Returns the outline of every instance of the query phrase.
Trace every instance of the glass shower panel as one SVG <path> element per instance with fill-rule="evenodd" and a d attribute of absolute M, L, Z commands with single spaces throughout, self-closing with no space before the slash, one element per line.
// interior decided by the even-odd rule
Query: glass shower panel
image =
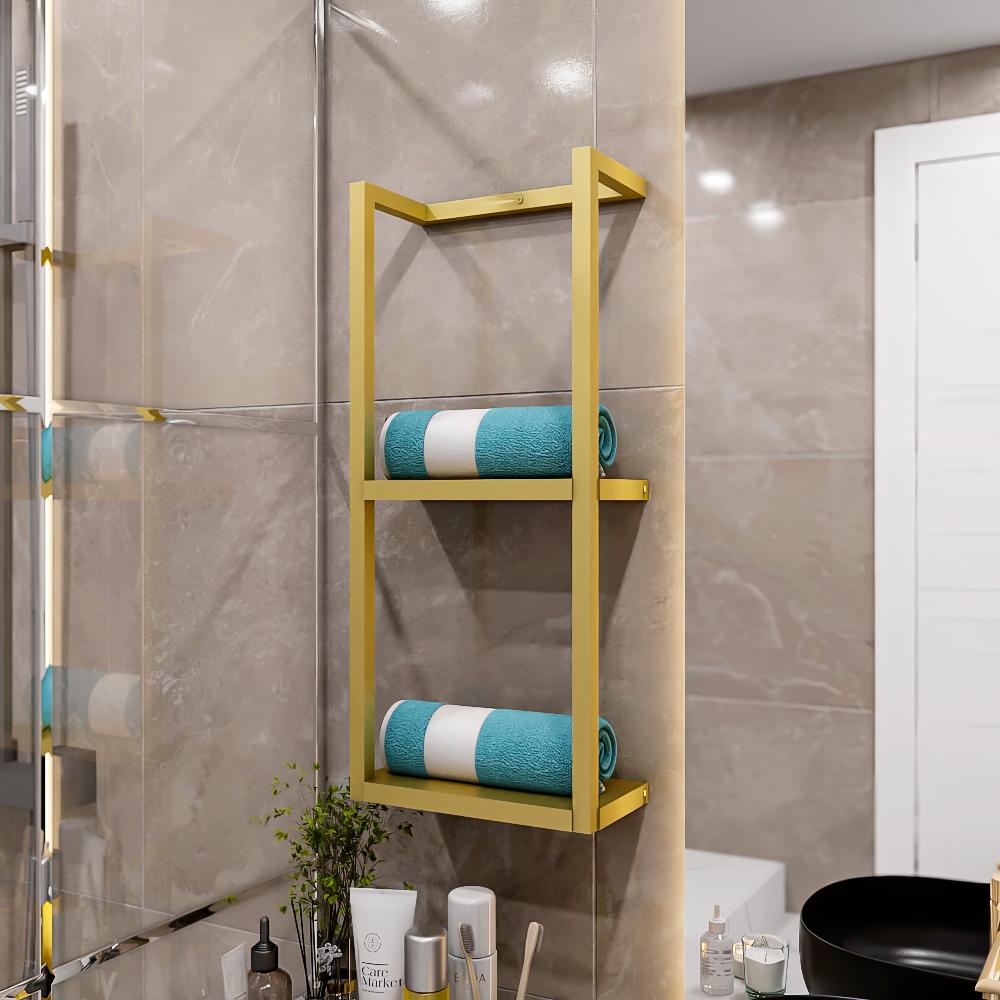
<path fill-rule="evenodd" d="M 34 641 L 32 626 L 33 572 L 32 531 L 33 504 L 30 489 L 29 436 L 38 432 L 35 418 L 0 412 L 0 582 L 0 980 L 4 984 L 18 982 L 30 974 L 35 951 L 36 926 L 33 868 L 35 827 L 36 741 L 34 686 L 32 680 Z"/>
<path fill-rule="evenodd" d="M 134 0 L 0 0 L 0 118 L 0 626 L 0 987 L 59 963 L 282 875 L 286 854 L 252 818 L 267 810 L 272 778 L 289 759 L 308 766 L 317 758 L 318 624 L 320 573 L 318 354 L 314 285 L 314 30 L 312 0 L 277 5 L 267 0 L 178 0 L 162 6 Z M 242 916 L 222 933 L 248 935 L 251 921 Z M 143 957 L 122 960 L 121 975 L 137 968 Z M 122 989 L 113 969 L 99 981 Z M 43 452 L 53 472 L 41 481 Z"/>
<path fill-rule="evenodd" d="M 59 894 L 53 956 L 56 964 L 162 920 L 237 893 L 284 870 L 284 853 L 252 818 L 266 811 L 272 779 L 287 759 L 309 764 L 315 752 L 315 558 L 314 427 L 310 422 L 284 423 L 242 412 L 183 417 L 180 423 L 58 418 L 55 423 L 56 635 L 53 674 L 53 743 L 62 760 Z"/>

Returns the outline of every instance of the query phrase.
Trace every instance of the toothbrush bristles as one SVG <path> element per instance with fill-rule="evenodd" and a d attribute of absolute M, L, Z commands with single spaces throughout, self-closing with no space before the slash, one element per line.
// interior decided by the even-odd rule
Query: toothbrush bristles
<path fill-rule="evenodd" d="M 463 946 L 466 952 L 470 955 L 474 952 L 475 948 L 474 934 L 472 926 L 468 923 L 463 922 L 460 926 L 459 931 Z"/>
<path fill-rule="evenodd" d="M 538 926 L 538 935 L 536 943 L 535 952 L 536 956 L 541 950 L 544 934 L 544 926 L 540 924 Z"/>

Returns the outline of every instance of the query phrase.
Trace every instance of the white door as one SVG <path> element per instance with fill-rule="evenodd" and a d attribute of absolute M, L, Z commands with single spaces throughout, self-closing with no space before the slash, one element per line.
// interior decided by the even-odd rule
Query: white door
<path fill-rule="evenodd" d="M 1000 860 L 1000 115 L 887 131 L 878 135 L 877 198 L 876 546 L 877 636 L 876 773 L 877 869 L 986 881 Z M 901 216 L 900 189 L 889 191 L 902 177 L 913 225 Z"/>

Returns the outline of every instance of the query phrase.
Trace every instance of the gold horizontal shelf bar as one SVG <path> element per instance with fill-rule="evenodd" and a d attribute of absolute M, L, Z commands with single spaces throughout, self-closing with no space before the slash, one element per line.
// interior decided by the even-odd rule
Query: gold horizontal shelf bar
<path fill-rule="evenodd" d="M 565 832 L 573 832 L 572 798 L 492 788 L 479 785 L 428 778 L 418 778 L 390 774 L 381 768 L 363 786 L 363 800 L 389 806 Z M 599 829 L 605 829 L 648 803 L 648 785 L 643 782 L 612 778 L 606 784 L 607 789 L 600 797 Z"/>
<path fill-rule="evenodd" d="M 562 185 L 553 187 L 427 204 L 425 226 L 453 222 L 492 218 L 501 216 L 569 209 L 572 205 L 572 185 Z M 598 191 L 601 204 L 645 198 L 643 182 L 634 190 L 620 184 L 603 183 Z"/>
<path fill-rule="evenodd" d="M 358 182 L 364 189 L 367 197 L 371 199 L 374 208 L 379 211 L 421 225 L 427 224 L 427 205 L 382 187 L 366 182 Z"/>
<path fill-rule="evenodd" d="M 647 805 L 649 800 L 649 785 L 645 782 L 620 779 L 611 779 L 607 784 L 607 791 L 600 796 L 598 830 L 603 830 Z"/>
<path fill-rule="evenodd" d="M 547 211 L 571 209 L 573 202 L 573 188 L 570 184 L 425 204 L 385 188 L 366 182 L 359 182 L 375 210 L 424 226 Z M 641 199 L 646 197 L 646 182 L 640 175 L 605 155 L 596 153 L 599 172 L 598 200 L 602 204 Z"/>
<path fill-rule="evenodd" d="M 624 479 L 609 478 L 600 480 L 599 493 L 599 500 L 607 502 L 645 502 L 649 500 L 650 488 L 648 480 L 642 479 Z"/>
<path fill-rule="evenodd" d="M 647 193 L 647 182 L 641 175 L 601 152 L 593 149 L 592 154 L 598 173 L 602 201 L 606 200 L 603 194 L 605 188 L 610 188 L 617 193 L 621 200 L 644 199 Z"/>
<path fill-rule="evenodd" d="M 364 800 L 389 806 L 568 832 L 572 832 L 572 803 L 570 798 L 513 791 L 457 782 L 392 775 L 383 770 L 377 770 L 372 779 L 364 781 Z"/>
<path fill-rule="evenodd" d="M 572 189 L 570 185 L 552 187 L 426 204 L 427 225 L 452 222 L 569 208 L 572 203 Z"/>
<path fill-rule="evenodd" d="M 369 480 L 364 483 L 363 499 L 367 501 L 571 501 L 573 497 L 573 481 L 569 479 L 461 479 L 457 480 Z M 649 496 L 648 480 L 632 479 L 605 479 L 600 481 L 600 500 L 605 501 L 624 501 L 645 502 Z"/>

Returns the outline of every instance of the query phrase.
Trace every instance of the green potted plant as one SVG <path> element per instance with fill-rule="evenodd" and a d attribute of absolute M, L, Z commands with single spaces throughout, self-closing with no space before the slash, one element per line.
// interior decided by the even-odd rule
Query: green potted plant
<path fill-rule="evenodd" d="M 396 833 L 412 836 L 412 825 L 404 819 L 394 818 L 387 806 L 352 801 L 347 782 L 318 789 L 316 782 L 320 765 L 313 765 L 313 774 L 307 775 L 293 763 L 288 763 L 284 774 L 273 779 L 272 796 L 281 801 L 256 821 L 274 828 L 274 839 L 287 845 L 291 864 L 289 902 L 281 911 L 291 910 L 295 923 L 309 1000 L 357 997 L 357 991 L 350 918 L 350 888 L 372 886 L 381 860 L 377 850 Z"/>

